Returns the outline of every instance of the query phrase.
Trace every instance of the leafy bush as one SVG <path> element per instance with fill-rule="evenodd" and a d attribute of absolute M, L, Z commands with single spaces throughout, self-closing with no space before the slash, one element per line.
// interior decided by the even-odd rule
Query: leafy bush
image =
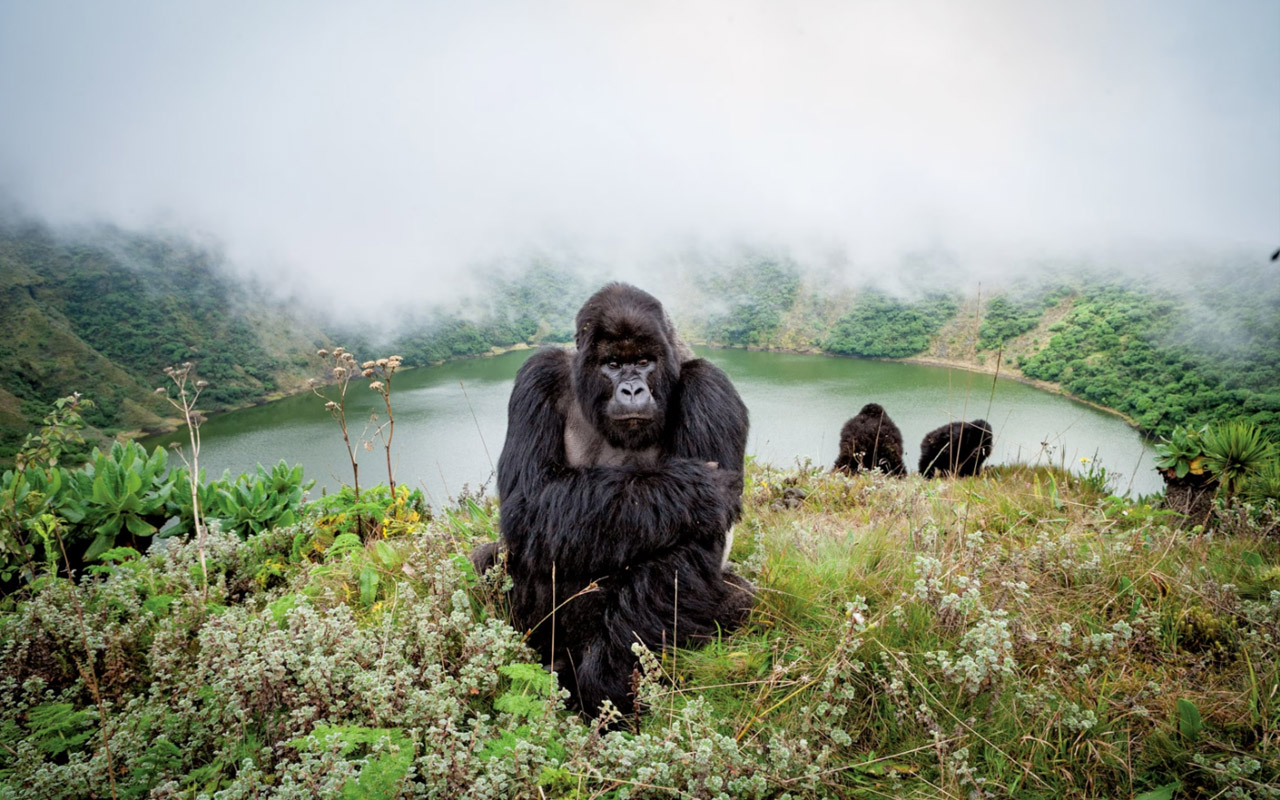
<path fill-rule="evenodd" d="M 232 477 L 228 470 L 220 480 L 197 484 L 197 498 L 205 518 L 220 520 L 224 529 L 237 532 L 243 538 L 278 527 L 286 527 L 296 523 L 307 492 L 314 486 L 315 480 L 305 480 L 301 465 L 290 467 L 282 460 L 269 470 L 258 463 L 253 473 L 245 473 Z M 193 529 L 192 497 L 189 490 L 190 472 L 185 468 L 177 468 L 171 475 L 176 488 L 166 509 L 175 520 L 162 532 L 167 536 L 192 533 Z"/>
<path fill-rule="evenodd" d="M 712 314 L 705 322 L 704 335 L 708 341 L 733 347 L 766 346 L 775 343 L 784 315 L 795 305 L 800 289 L 800 274 L 793 263 L 762 257 L 753 257 L 723 272 L 715 271 L 697 276 L 699 288 L 718 306 L 725 305 L 727 310 Z"/>
<path fill-rule="evenodd" d="M 30 581 L 35 577 L 39 555 L 34 527 L 37 520 L 59 508 L 64 484 L 68 479 L 66 470 L 55 467 L 48 471 L 33 469 L 9 470 L 0 476 L 0 587 L 11 588 L 17 580 Z"/>
<path fill-rule="evenodd" d="M 988 303 L 979 331 L 978 348 L 983 349 L 996 349 L 1005 342 L 1035 328 L 1043 315 L 1045 308 L 1045 302 L 1036 300 L 1025 300 L 1018 302 L 1002 295 L 993 297 Z"/>
<path fill-rule="evenodd" d="M 227 529 L 239 532 L 245 538 L 254 533 L 261 533 L 274 528 L 292 525 L 297 521 L 296 513 L 303 501 L 304 493 L 314 485 L 314 480 L 304 482 L 301 465 L 290 468 L 283 459 L 269 471 L 259 464 L 254 475 L 241 474 L 232 481 L 226 477 L 216 489 L 215 502 L 204 509 L 206 516 L 221 519 Z"/>
<path fill-rule="evenodd" d="M 75 526 L 80 535 L 71 537 L 73 541 L 92 532 L 93 538 L 81 556 L 87 562 L 116 545 L 123 532 L 134 538 L 153 536 L 168 518 L 165 509 L 174 488 L 173 479 L 168 476 L 166 452 L 157 446 L 148 457 L 144 448 L 131 441 L 126 444 L 115 443 L 106 454 L 95 448 L 88 463 L 81 469 L 72 473 L 71 492 L 60 505 L 58 513 Z"/>
<path fill-rule="evenodd" d="M 1197 429 L 1178 426 L 1173 429 L 1167 438 L 1162 437 L 1160 442 L 1154 446 L 1157 455 L 1155 466 L 1172 476 L 1181 479 L 1191 475 L 1198 476 L 1204 474 L 1206 468 L 1205 453 L 1205 438 L 1207 431 L 1207 426 Z"/>
<path fill-rule="evenodd" d="M 831 335 L 823 345 L 823 349 L 836 354 L 876 358 L 904 358 L 924 351 L 929 345 L 930 340 L 957 311 L 956 300 L 950 295 L 933 295 L 915 303 L 909 303 L 876 291 L 866 291 L 859 295 L 851 310 L 838 320 Z"/>
<path fill-rule="evenodd" d="M 331 538 L 346 534 L 353 534 L 365 539 L 377 536 L 388 536 L 405 533 L 431 517 L 423 492 L 402 485 L 397 488 L 394 496 L 386 485 L 377 485 L 360 493 L 358 502 L 353 489 L 345 486 L 336 492 L 322 496 L 305 507 L 307 517 L 317 528 L 328 533 Z"/>

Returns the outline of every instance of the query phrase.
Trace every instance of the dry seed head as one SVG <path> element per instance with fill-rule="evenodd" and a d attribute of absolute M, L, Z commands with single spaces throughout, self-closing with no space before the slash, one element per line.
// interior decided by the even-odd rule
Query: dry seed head
<path fill-rule="evenodd" d="M 375 381 L 369 384 L 369 389 L 376 391 L 383 391 L 385 385 L 380 381 Z"/>
<path fill-rule="evenodd" d="M 319 349 L 316 354 L 319 357 L 323 358 L 329 356 L 329 351 L 326 349 Z"/>
<path fill-rule="evenodd" d="M 339 406 L 337 402 L 333 401 L 328 401 L 325 406 L 326 410 L 333 411 L 338 410 Z"/>
<path fill-rule="evenodd" d="M 386 367 L 388 364 L 388 358 L 379 358 L 376 363 L 378 367 Z"/>
<path fill-rule="evenodd" d="M 375 361 L 366 361 L 361 364 L 362 369 L 368 370 L 375 365 Z"/>
<path fill-rule="evenodd" d="M 199 380 L 195 383 L 197 388 L 203 388 L 208 386 L 208 382 L 204 380 Z"/>
<path fill-rule="evenodd" d="M 155 394 L 162 394 L 166 393 L 166 389 L 163 387 L 157 387 L 154 391 Z"/>
<path fill-rule="evenodd" d="M 368 378 L 373 376 L 375 372 L 372 368 L 367 368 L 362 371 L 362 377 Z"/>
<path fill-rule="evenodd" d="M 343 367 L 334 367 L 332 371 L 335 378 L 342 378 L 347 374 L 347 370 Z"/>
<path fill-rule="evenodd" d="M 333 356 L 337 357 L 341 356 L 346 350 L 342 347 L 336 347 L 333 351 Z"/>

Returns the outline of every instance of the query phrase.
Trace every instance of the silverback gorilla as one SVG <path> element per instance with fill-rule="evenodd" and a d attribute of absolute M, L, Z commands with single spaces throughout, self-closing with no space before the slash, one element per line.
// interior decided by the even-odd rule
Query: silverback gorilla
<path fill-rule="evenodd" d="M 847 421 L 841 429 L 839 451 L 833 470 L 847 474 L 855 474 L 862 470 L 878 469 L 889 475 L 899 476 L 907 474 L 903 459 L 903 437 L 900 430 L 878 403 L 865 404 L 858 414 Z"/>
<path fill-rule="evenodd" d="M 594 716 L 606 698 L 625 714 L 633 711 L 632 676 L 638 661 L 631 648 L 638 641 L 651 648 L 697 644 L 740 625 L 751 609 L 754 588 L 725 568 L 733 523 L 740 517 L 748 412 L 725 373 L 707 361 L 693 358 L 677 337 L 659 300 L 631 286 L 613 282 L 587 300 L 576 317 L 576 351 L 545 349 L 532 356 L 518 373 L 509 404 L 508 432 L 498 466 L 501 535 L 513 584 L 510 594 L 513 622 L 570 691 L 577 706 Z"/>
<path fill-rule="evenodd" d="M 921 453 L 918 466 L 921 475 L 929 479 L 935 475 L 976 476 L 992 449 L 993 433 L 989 423 L 981 419 L 966 422 L 955 421 L 929 432 L 921 442 Z"/>

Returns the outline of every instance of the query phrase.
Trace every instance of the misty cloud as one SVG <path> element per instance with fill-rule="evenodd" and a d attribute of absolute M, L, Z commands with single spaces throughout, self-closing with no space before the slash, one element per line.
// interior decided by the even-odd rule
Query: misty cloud
<path fill-rule="evenodd" d="M 232 262 L 291 288 L 363 307 L 457 295 L 477 268 L 533 253 L 564 254 L 622 276 L 676 263 L 673 253 L 745 242 L 781 247 L 855 277 L 889 274 L 907 251 L 944 253 L 975 280 L 1041 260 L 1080 256 L 1159 266 L 1201 253 L 1244 248 L 1265 258 L 1280 242 L 1280 5 L 1272 2 L 757 2 L 553 2 L 399 3 L 0 3 L 0 190 L 54 223 L 97 221 L 198 230 L 221 240 Z"/>

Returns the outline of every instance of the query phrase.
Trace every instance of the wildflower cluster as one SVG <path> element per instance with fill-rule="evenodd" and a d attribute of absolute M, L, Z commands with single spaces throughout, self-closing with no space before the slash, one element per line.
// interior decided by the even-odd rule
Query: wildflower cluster
<path fill-rule="evenodd" d="M 395 424 L 391 400 L 392 377 L 403 362 L 402 356 L 395 355 L 361 363 L 362 376 L 371 380 L 369 388 L 381 395 L 385 406 L 387 418 L 386 423 L 377 425 L 377 434 L 383 443 L 385 451 L 389 485 L 394 495 L 396 488 L 391 456 L 391 447 Z"/>

